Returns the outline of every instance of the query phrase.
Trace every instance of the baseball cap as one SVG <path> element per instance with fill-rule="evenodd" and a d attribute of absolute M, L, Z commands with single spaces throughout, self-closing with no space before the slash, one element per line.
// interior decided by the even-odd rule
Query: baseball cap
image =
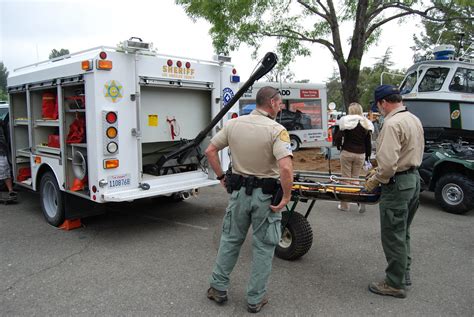
<path fill-rule="evenodd" d="M 382 100 L 384 97 L 395 94 L 400 94 L 400 93 L 399 89 L 395 86 L 391 85 L 381 85 L 377 87 L 374 92 L 374 102 L 376 106 L 378 102 L 378 101 Z"/>

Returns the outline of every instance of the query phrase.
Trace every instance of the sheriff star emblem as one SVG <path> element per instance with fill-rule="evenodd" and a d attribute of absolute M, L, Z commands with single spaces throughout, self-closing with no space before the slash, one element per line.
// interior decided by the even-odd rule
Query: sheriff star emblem
<path fill-rule="evenodd" d="M 107 82 L 104 86 L 104 94 L 105 98 L 113 102 L 114 103 L 119 102 L 123 96 L 123 87 L 118 81 L 112 80 Z"/>

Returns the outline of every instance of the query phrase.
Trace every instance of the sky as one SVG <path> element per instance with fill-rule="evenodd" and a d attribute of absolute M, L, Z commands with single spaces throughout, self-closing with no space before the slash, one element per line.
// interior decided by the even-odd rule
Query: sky
<path fill-rule="evenodd" d="M 133 36 L 140 37 L 146 42 L 152 42 L 159 53 L 209 60 L 213 58 L 214 52 L 209 32 L 210 24 L 204 20 L 192 21 L 185 13 L 182 7 L 175 4 L 174 0 L 16 0 L 0 0 L 0 59 L 10 72 L 19 67 L 46 60 L 52 49 L 68 48 L 71 53 L 98 46 L 114 46 L 120 42 Z M 394 21 L 384 27 L 379 42 L 368 50 L 362 61 L 362 66 L 370 66 L 390 47 L 395 68 L 408 68 L 412 63 L 412 33 L 419 28 L 413 18 L 400 25 Z M 328 50 L 320 45 L 312 44 L 312 57 L 298 57 L 291 66 L 297 80 L 308 79 L 312 82 L 321 83 L 326 82 L 337 66 Z M 249 76 L 258 61 L 251 59 L 252 49 L 242 44 L 239 50 L 231 53 L 232 61 L 244 81 Z M 266 42 L 259 52 L 259 56 L 263 56 L 267 50 L 273 50 L 272 42 Z M 342 36 L 351 34 L 350 27 L 342 27 Z"/>

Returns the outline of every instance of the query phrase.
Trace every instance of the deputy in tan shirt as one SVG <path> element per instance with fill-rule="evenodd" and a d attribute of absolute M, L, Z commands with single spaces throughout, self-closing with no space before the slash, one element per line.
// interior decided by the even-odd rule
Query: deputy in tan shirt
<path fill-rule="evenodd" d="M 270 177 L 275 178 L 279 178 L 278 160 L 288 156 L 292 156 L 289 134 L 283 126 L 275 121 L 264 109 L 255 109 L 248 115 L 229 121 L 223 128 L 210 142 L 219 149 L 229 146 L 231 150 L 233 173 L 245 176 L 254 176 L 262 178 Z"/>
<path fill-rule="evenodd" d="M 397 173 L 420 167 L 424 150 L 424 143 L 423 128 L 419 119 L 411 113 L 401 104 L 385 116 L 383 128 L 377 140 L 377 147 L 376 158 L 378 166 L 376 177 L 379 182 L 386 185 L 392 177 Z"/>
<path fill-rule="evenodd" d="M 262 87 L 256 95 L 257 108 L 251 114 L 228 121 L 212 140 L 206 152 L 209 163 L 224 187 L 229 181 L 231 194 L 224 218 L 219 250 L 211 277 L 207 297 L 219 303 L 227 301 L 227 289 L 230 283 L 229 278 L 238 258 L 240 248 L 246 238 L 249 227 L 252 226 L 252 242 L 253 254 L 251 274 L 247 289 L 248 312 L 257 313 L 268 301 L 266 294 L 266 285 L 270 272 L 275 248 L 281 237 L 281 210 L 290 200 L 293 177 L 292 154 L 289 135 L 285 128 L 274 120 L 282 105 L 282 100 L 278 90 L 271 87 Z M 230 148 L 233 176 L 229 179 L 224 173 L 220 164 L 218 152 L 228 146 Z M 283 195 L 281 202 L 272 204 L 272 195 L 277 187 L 276 178 L 280 178 Z"/>
<path fill-rule="evenodd" d="M 398 88 L 390 85 L 382 85 L 376 88 L 374 95 L 376 105 L 385 119 L 378 138 L 376 156 L 378 167 L 370 175 L 365 184 L 366 191 L 371 192 L 381 184 L 380 210 L 381 224 L 381 237 L 383 249 L 388 263 L 385 280 L 378 282 L 374 282 L 369 285 L 369 290 L 374 293 L 402 298 L 406 297 L 405 287 L 411 285 L 410 268 L 411 263 L 410 248 L 410 226 L 419 204 L 420 178 L 417 169 L 421 164 L 424 147 L 424 139 L 423 130 L 420 120 L 405 108 Z"/>

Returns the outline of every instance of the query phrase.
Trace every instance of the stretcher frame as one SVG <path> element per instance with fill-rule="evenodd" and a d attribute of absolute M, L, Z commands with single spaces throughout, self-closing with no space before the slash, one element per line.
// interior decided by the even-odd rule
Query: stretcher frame
<path fill-rule="evenodd" d="M 380 198 L 380 190 L 370 193 L 366 192 L 364 189 L 365 178 L 353 178 L 343 177 L 339 174 L 332 174 L 321 172 L 299 170 L 294 172 L 294 178 L 291 201 L 292 201 L 291 207 L 285 206 L 290 215 L 294 212 L 299 202 L 306 202 L 311 201 L 304 216 L 306 218 L 308 217 L 318 199 L 323 200 L 349 202 L 363 204 L 377 204 Z"/>

